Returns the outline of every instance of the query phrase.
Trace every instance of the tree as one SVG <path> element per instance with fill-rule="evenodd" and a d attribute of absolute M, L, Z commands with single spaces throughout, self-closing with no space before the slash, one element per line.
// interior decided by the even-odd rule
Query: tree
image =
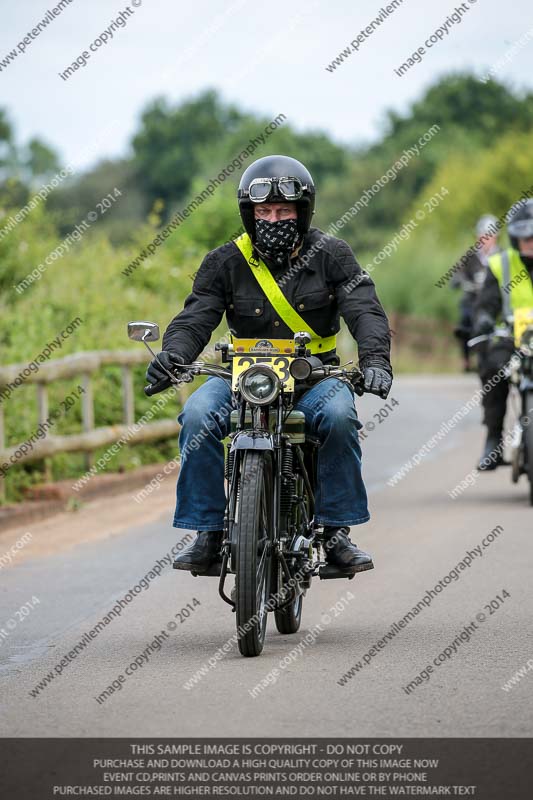
<path fill-rule="evenodd" d="M 147 211 L 156 199 L 164 201 L 165 205 L 185 197 L 193 180 L 202 168 L 201 153 L 208 146 L 214 144 L 223 137 L 230 135 L 243 116 L 234 106 L 223 105 L 214 91 L 208 91 L 172 109 L 164 99 L 157 99 L 141 116 L 141 128 L 133 139 L 134 165 L 139 184 L 147 199 L 146 207 Z"/>
<path fill-rule="evenodd" d="M 450 129 L 464 129 L 480 145 L 488 145 L 510 128 L 527 129 L 533 124 L 533 94 L 520 98 L 503 84 L 493 80 L 483 83 L 474 75 L 463 73 L 452 73 L 430 87 L 420 100 L 414 103 L 406 117 L 390 111 L 386 114 L 385 137 L 374 149 L 387 148 L 411 141 L 436 123 L 449 134 Z"/>
<path fill-rule="evenodd" d="M 13 130 L 11 125 L 4 110 L 0 108 L 0 176 L 7 177 L 9 173 L 10 168 L 13 163 L 15 157 L 15 153 L 13 141 Z"/>
<path fill-rule="evenodd" d="M 117 188 L 121 193 L 116 201 L 103 216 L 99 214 L 96 224 L 105 229 L 113 242 L 126 241 L 133 236 L 140 221 L 144 221 L 146 199 L 137 186 L 132 159 L 102 160 L 87 173 L 74 180 L 65 181 L 60 187 L 50 194 L 47 200 L 47 207 L 52 213 L 60 233 L 65 235 L 90 212 L 97 210 L 97 206 L 108 193 L 114 193 Z"/>
<path fill-rule="evenodd" d="M 398 175 L 371 198 L 368 208 L 360 211 L 343 229 L 342 235 L 357 249 L 379 249 L 392 233 L 400 227 L 406 210 L 429 183 L 439 168 L 460 153 L 471 169 L 480 149 L 495 146 L 499 138 L 511 130 L 526 131 L 533 126 L 533 95 L 520 96 L 496 81 L 481 82 L 471 74 L 455 73 L 438 80 L 403 116 L 391 110 L 386 113 L 383 138 L 368 148 L 357 152 L 342 176 L 326 183 L 317 216 L 323 227 L 342 216 L 350 206 L 390 168 L 406 149 L 414 153 L 417 146 L 420 151 Z M 420 146 L 420 140 L 433 125 L 441 128 L 425 146 Z"/>
<path fill-rule="evenodd" d="M 38 138 L 33 138 L 29 142 L 26 148 L 26 153 L 23 159 L 23 165 L 29 172 L 32 178 L 40 182 L 60 171 L 60 165 L 57 153 Z"/>

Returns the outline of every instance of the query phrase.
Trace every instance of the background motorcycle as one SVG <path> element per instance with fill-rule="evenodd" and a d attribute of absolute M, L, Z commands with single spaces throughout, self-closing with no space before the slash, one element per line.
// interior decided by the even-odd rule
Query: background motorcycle
<path fill-rule="evenodd" d="M 508 324 L 495 330 L 492 334 L 482 335 L 469 340 L 468 345 L 474 349 L 482 346 L 490 346 L 493 342 L 503 341 L 511 350 L 516 347 L 507 365 L 507 377 L 511 387 L 510 399 L 515 408 L 517 419 L 511 445 L 511 475 L 513 483 L 517 483 L 522 474 L 527 474 L 529 481 L 529 494 L 530 504 L 533 505 L 533 323 L 517 326 L 518 320 L 509 318 Z M 533 313 L 527 315 L 533 319 Z"/>

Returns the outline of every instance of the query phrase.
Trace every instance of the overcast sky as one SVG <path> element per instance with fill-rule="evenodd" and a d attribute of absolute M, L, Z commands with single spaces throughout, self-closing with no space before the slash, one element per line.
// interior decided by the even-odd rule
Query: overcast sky
<path fill-rule="evenodd" d="M 129 0 L 130 13 L 124 27 L 117 27 L 110 42 L 91 53 L 87 64 L 65 81 L 59 76 L 128 6 L 115 0 L 74 0 L 0 72 L 0 107 L 6 108 L 20 142 L 37 135 L 59 150 L 63 162 L 80 167 L 89 165 L 100 157 L 124 155 L 143 106 L 156 95 L 164 95 L 175 102 L 213 86 L 228 100 L 271 118 L 284 112 L 295 129 L 324 129 L 337 140 L 347 142 L 369 141 L 379 136 L 386 108 L 401 112 L 441 75 L 454 69 L 471 69 L 481 76 L 530 30 L 532 36 L 500 71 L 498 76 L 520 89 L 533 89 L 533 6 L 529 0 L 466 0 L 464 17 L 401 78 L 393 72 L 438 29 L 461 3 L 450 0 L 405 0 L 332 74 L 324 68 L 387 6 L 388 0 L 316 0 L 295 3 L 279 0 L 257 2 L 209 0 L 182 3 L 171 0 Z M 0 63 L 59 0 L 0 0 L 2 24 L 0 31 Z"/>

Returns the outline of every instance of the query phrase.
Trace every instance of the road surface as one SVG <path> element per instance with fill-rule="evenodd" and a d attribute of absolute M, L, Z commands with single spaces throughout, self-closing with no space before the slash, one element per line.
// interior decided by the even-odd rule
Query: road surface
<path fill-rule="evenodd" d="M 370 494 L 372 522 L 352 531 L 354 541 L 373 552 L 376 568 L 349 581 L 314 582 L 305 600 L 302 630 L 294 636 L 279 636 L 271 620 L 263 656 L 244 660 L 232 644 L 218 661 L 215 654 L 234 634 L 234 614 L 218 599 L 216 579 L 196 578 L 167 566 L 94 635 L 72 650 L 187 532 L 173 530 L 170 523 L 174 490 L 170 479 L 139 506 L 130 495 L 94 502 L 75 514 L 64 514 L 31 527 L 32 538 L 0 572 L 1 736 L 398 736 L 532 736 L 532 672 L 527 672 L 505 691 L 502 686 L 531 659 L 533 509 L 529 507 L 525 478 L 513 487 L 507 468 L 483 476 L 454 499 L 447 494 L 471 472 L 483 438 L 476 408 L 439 440 L 396 486 L 386 483 L 477 390 L 476 377 L 398 378 L 392 394 L 400 403 L 381 424 L 374 415 L 386 403 L 366 396 L 360 403 L 360 418 L 367 427 L 364 445 L 365 475 Z M 0 534 L 1 556 L 27 529 Z"/>

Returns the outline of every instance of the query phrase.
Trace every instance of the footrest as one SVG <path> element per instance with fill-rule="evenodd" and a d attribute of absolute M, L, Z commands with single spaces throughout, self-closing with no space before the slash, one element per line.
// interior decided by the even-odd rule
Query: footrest
<path fill-rule="evenodd" d="M 327 564 L 326 564 L 319 567 L 318 575 L 321 580 L 340 579 L 347 579 L 351 580 L 355 576 L 356 572 L 353 568 L 349 569 L 343 569 Z"/>
<path fill-rule="evenodd" d="M 220 561 L 215 563 L 207 570 L 203 572 L 196 572 L 195 570 L 191 570 L 191 574 L 196 577 L 196 576 L 203 577 L 203 576 L 210 577 L 220 577 L 221 572 L 222 562 Z"/>

